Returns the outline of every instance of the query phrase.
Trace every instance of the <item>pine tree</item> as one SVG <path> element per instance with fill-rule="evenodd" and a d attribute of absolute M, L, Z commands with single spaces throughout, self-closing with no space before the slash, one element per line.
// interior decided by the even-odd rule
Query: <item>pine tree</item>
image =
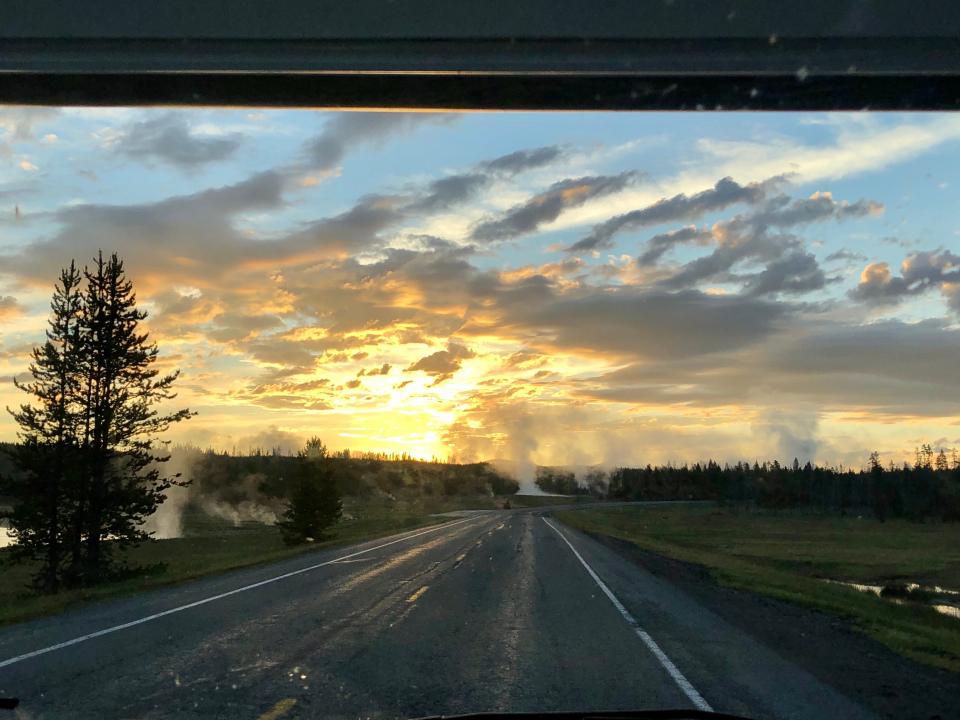
<path fill-rule="evenodd" d="M 63 583 L 89 582 L 102 576 L 110 563 L 103 542 L 108 537 L 117 548 L 148 538 L 140 526 L 164 498 L 164 491 L 178 480 L 161 476 L 156 464 L 167 459 L 154 451 L 156 435 L 193 414 L 187 409 L 164 415 L 155 410 L 155 404 L 175 397 L 171 389 L 178 373 L 161 376 L 155 366 L 158 350 L 138 325 L 147 315 L 136 308 L 136 296 L 117 255 L 105 261 L 101 253 L 92 272 L 85 268 L 86 289 L 74 263 L 62 272 L 51 303 L 52 314 L 45 344 L 33 350 L 30 382 L 16 384 L 34 400 L 11 413 L 21 429 L 14 457 L 19 472 L 3 480 L 0 490 L 16 499 L 11 524 L 16 541 L 12 550 L 13 559 L 39 561 L 40 571 L 34 582 L 43 590 L 54 591 Z"/>
<path fill-rule="evenodd" d="M 18 499 L 10 520 L 16 542 L 11 549 L 15 559 L 37 561 L 40 569 L 33 583 L 43 592 L 54 592 L 59 588 L 69 533 L 69 513 L 76 500 L 80 452 L 78 440 L 79 418 L 77 371 L 83 346 L 83 338 L 80 324 L 82 301 L 80 287 L 81 275 L 72 262 L 70 267 L 62 270 L 51 303 L 51 314 L 44 344 L 33 349 L 29 370 L 33 380 L 22 383 L 15 380 L 15 385 L 34 399 L 37 405 L 23 404 L 16 411 L 8 409 L 19 427 L 19 443 L 12 454 L 20 472 L 2 481 L 2 491 Z"/>
<path fill-rule="evenodd" d="M 276 523 L 286 543 L 291 545 L 319 539 L 327 529 L 337 522 L 342 514 L 342 503 L 326 447 L 318 438 L 311 438 L 303 451 L 298 452 L 295 468 L 295 480 L 294 489 L 280 520 Z"/>
<path fill-rule="evenodd" d="M 934 455 L 932 447 L 930 444 L 923 444 L 915 450 L 915 469 L 931 469 L 933 464 L 933 459 Z"/>
<path fill-rule="evenodd" d="M 85 269 L 86 285 L 83 301 L 84 352 L 80 372 L 84 401 L 84 438 L 87 483 L 75 521 L 75 543 L 83 543 L 80 571 L 86 581 L 95 580 L 108 569 L 109 558 L 103 541 L 109 537 L 114 548 L 139 543 L 149 536 L 140 526 L 165 498 L 164 492 L 179 480 L 162 477 L 157 465 L 169 457 L 157 454 L 155 437 L 176 423 L 193 416 L 187 408 L 163 415 L 154 406 L 175 397 L 172 387 L 180 372 L 161 375 L 155 365 L 159 349 L 139 327 L 147 313 L 138 309 L 132 283 L 125 275 L 123 263 L 115 253 L 106 261 L 100 252 L 92 270 Z"/>
<path fill-rule="evenodd" d="M 870 454 L 869 461 L 871 480 L 870 494 L 875 517 L 881 522 L 885 521 L 889 511 L 890 501 L 888 490 L 888 474 L 885 474 L 880 458 L 879 452 L 875 451 Z"/>
<path fill-rule="evenodd" d="M 946 455 L 945 450 L 941 448 L 939 452 L 936 456 L 935 467 L 938 472 L 945 472 L 949 470 L 949 462 Z"/>

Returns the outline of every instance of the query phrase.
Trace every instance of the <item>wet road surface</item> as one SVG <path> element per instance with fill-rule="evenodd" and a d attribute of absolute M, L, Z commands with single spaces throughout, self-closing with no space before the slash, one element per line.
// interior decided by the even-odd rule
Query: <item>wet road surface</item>
<path fill-rule="evenodd" d="M 599 710 L 701 707 L 758 718 L 864 718 L 872 715 L 761 642 L 729 624 L 680 590 L 605 546 L 538 511 L 490 511 L 455 519 L 444 525 L 217 576 L 124 599 L 89 605 L 66 614 L 0 629 L 0 695 L 21 698 L 20 718 L 203 718 L 404 717 L 486 711 Z"/>

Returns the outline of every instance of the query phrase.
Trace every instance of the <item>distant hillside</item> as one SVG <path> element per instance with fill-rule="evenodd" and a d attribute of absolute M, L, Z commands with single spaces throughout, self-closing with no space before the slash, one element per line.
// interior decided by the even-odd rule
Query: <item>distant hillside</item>
<path fill-rule="evenodd" d="M 181 473 L 183 478 L 193 481 L 183 490 L 174 492 L 178 504 L 213 509 L 224 515 L 239 514 L 254 517 L 276 512 L 291 492 L 290 485 L 295 457 L 269 454 L 238 456 L 182 447 L 173 449 L 171 460 L 162 470 L 166 474 Z M 515 494 L 519 487 L 517 482 L 486 463 L 463 464 L 371 457 L 339 457 L 330 458 L 341 493 L 348 497 L 394 497 L 507 496 Z M 13 467 L 3 449 L 12 445 L 0 445 L 0 473 L 13 471 Z"/>
<path fill-rule="evenodd" d="M 426 495 L 513 495 L 519 487 L 515 481 L 496 471 L 486 463 L 459 464 L 423 461 L 409 459 L 397 460 L 335 457 L 329 459 L 343 495 L 387 494 L 400 490 L 414 490 Z M 209 452 L 188 451 L 192 453 L 189 463 L 175 462 L 185 467 L 200 492 L 226 492 L 237 484 L 250 485 L 251 476 L 256 476 L 258 491 L 268 496 L 282 497 L 287 495 L 287 484 L 295 458 L 276 455 L 234 456 Z"/>
<path fill-rule="evenodd" d="M 177 502 L 185 507 L 194 507 L 210 514 L 239 519 L 264 519 L 280 510 L 284 499 L 291 495 L 296 457 L 260 454 L 236 456 L 187 448 L 176 448 L 167 472 L 181 472 L 193 482 L 177 495 Z M 340 457 L 329 458 L 341 493 L 347 497 L 401 498 L 468 496 L 503 496 L 516 494 L 519 484 L 484 463 L 461 464 L 399 459 Z"/>

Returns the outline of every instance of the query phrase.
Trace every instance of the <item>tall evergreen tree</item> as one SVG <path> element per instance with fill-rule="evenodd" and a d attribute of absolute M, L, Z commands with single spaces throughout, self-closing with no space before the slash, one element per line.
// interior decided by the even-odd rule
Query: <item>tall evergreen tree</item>
<path fill-rule="evenodd" d="M 32 397 L 36 404 L 22 404 L 17 411 L 8 409 L 19 427 L 19 442 L 12 455 L 21 472 L 0 480 L 2 491 L 18 499 L 11 517 L 11 525 L 16 541 L 12 548 L 15 559 L 30 559 L 40 564 L 35 584 L 41 591 L 54 592 L 59 588 L 63 566 L 67 559 L 70 514 L 76 499 L 80 450 L 78 439 L 80 411 L 77 374 L 83 347 L 81 323 L 82 298 L 80 285 L 82 276 L 72 262 L 69 267 L 62 270 L 51 301 L 51 314 L 44 344 L 33 349 L 29 369 L 32 380 L 25 382 L 14 381 L 17 387 Z"/>
<path fill-rule="evenodd" d="M 78 517 L 83 542 L 81 571 L 85 580 L 95 580 L 110 565 L 103 540 L 110 538 L 115 548 L 138 543 L 148 538 L 141 525 L 165 498 L 164 492 L 179 480 L 162 476 L 157 464 L 169 459 L 156 451 L 156 436 L 193 414 L 187 408 L 163 415 L 154 406 L 175 397 L 172 387 L 180 371 L 162 375 L 155 366 L 159 350 L 140 326 L 147 313 L 138 309 L 132 282 L 126 277 L 122 261 L 115 253 L 106 260 L 100 252 L 93 268 L 84 270 L 87 283 L 84 294 L 82 323 L 85 341 L 80 376 L 85 399 L 84 436 L 87 485 Z"/>
<path fill-rule="evenodd" d="M 2 480 L 0 490 L 16 499 L 10 523 L 16 540 L 12 550 L 14 559 L 38 561 L 40 570 L 35 582 L 42 590 L 55 591 L 64 582 L 73 584 L 97 580 L 108 569 L 110 557 L 104 547 L 122 547 L 148 538 L 141 525 L 153 513 L 176 478 L 163 478 L 157 464 L 168 459 L 156 450 L 156 436 L 193 413 L 186 409 L 163 415 L 156 409 L 157 404 L 175 397 L 171 389 L 179 373 L 161 375 L 156 367 L 157 347 L 139 325 L 147 314 L 137 309 L 132 283 L 125 277 L 122 261 L 114 254 L 108 260 L 99 255 L 93 270 L 84 269 L 85 287 L 74 263 L 64 270 L 55 289 L 46 343 L 33 350 L 30 381 L 16 384 L 33 399 L 11 412 L 20 429 L 14 460 L 19 471 Z"/>

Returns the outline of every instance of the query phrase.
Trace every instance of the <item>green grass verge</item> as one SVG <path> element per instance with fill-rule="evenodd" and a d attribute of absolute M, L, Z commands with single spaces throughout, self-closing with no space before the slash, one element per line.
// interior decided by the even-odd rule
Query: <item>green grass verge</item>
<path fill-rule="evenodd" d="M 556 518 L 573 527 L 634 542 L 639 547 L 665 556 L 705 566 L 721 584 L 808 606 L 847 618 L 860 629 L 891 648 L 917 661 L 960 672 L 960 621 L 918 604 L 898 605 L 863 592 L 825 582 L 821 578 L 873 584 L 908 581 L 960 589 L 960 524 L 921 524 L 898 521 L 882 523 L 869 519 L 823 517 L 805 514 L 774 514 L 730 511 L 713 507 L 613 507 L 555 512 Z"/>

